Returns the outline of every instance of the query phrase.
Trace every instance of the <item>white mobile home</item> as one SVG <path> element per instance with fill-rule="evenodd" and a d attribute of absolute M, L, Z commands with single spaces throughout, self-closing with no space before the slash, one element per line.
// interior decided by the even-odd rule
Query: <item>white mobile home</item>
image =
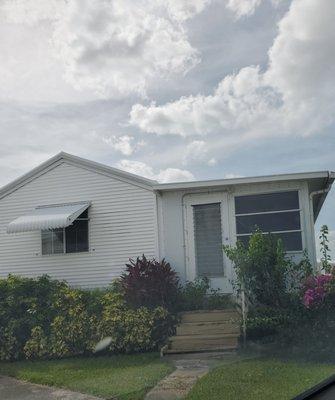
<path fill-rule="evenodd" d="M 288 253 L 297 260 L 306 249 L 311 260 L 316 262 L 314 231 L 314 223 L 335 178 L 335 173 L 328 171 L 181 183 L 163 184 L 65 153 L 60 153 L 22 177 L 0 189 L 0 276 L 5 277 L 10 273 L 25 276 L 36 276 L 47 274 L 54 278 L 67 280 L 71 285 L 86 287 L 104 287 L 121 274 L 127 260 L 144 254 L 148 257 L 166 258 L 179 274 L 182 280 L 192 280 L 198 276 L 208 276 L 214 287 L 220 288 L 225 292 L 231 292 L 232 266 L 222 251 L 222 244 L 233 244 L 238 239 L 246 242 L 256 225 L 264 232 L 272 232 L 281 238 Z"/>

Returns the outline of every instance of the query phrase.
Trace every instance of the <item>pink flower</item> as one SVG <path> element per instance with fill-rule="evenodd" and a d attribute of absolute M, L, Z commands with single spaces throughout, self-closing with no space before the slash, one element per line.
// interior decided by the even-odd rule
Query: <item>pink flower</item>
<path fill-rule="evenodd" d="M 332 280 L 332 274 L 323 274 L 325 275 L 312 276 L 308 277 L 305 283 L 305 292 L 303 298 L 303 304 L 308 308 L 322 303 L 327 293 L 327 287 L 328 283 Z"/>
<path fill-rule="evenodd" d="M 308 289 L 305 293 L 303 298 L 303 302 L 306 307 L 309 308 L 313 303 L 315 299 L 315 294 L 313 289 Z"/>

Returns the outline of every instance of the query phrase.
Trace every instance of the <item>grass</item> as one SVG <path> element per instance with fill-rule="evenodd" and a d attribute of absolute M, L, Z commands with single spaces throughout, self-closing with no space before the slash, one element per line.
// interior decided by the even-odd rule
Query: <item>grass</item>
<path fill-rule="evenodd" d="M 242 400 L 288 400 L 311 387 L 335 373 L 335 365 L 302 363 L 287 361 L 283 361 L 272 359 L 259 359 L 257 360 L 247 360 L 228 365 L 218 367 L 197 382 L 189 394 L 186 399 L 191 400 L 211 399 L 212 400 L 233 400 L 237 399 Z"/>
<path fill-rule="evenodd" d="M 12 376 L 22 380 L 47 385 L 59 387 L 103 397 L 104 398 L 116 398 L 122 400 L 134 400 L 143 399 L 145 393 L 161 379 L 173 370 L 172 366 L 160 360 L 159 355 L 155 353 L 149 353 L 145 354 L 125 355 L 119 355 L 107 357 L 77 358 L 47 361 L 34 361 L 0 362 L 0 374 Z"/>

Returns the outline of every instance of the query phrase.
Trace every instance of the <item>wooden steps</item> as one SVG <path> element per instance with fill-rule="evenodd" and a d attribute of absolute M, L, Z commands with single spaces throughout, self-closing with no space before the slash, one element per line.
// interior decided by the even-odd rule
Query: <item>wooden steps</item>
<path fill-rule="evenodd" d="M 175 353 L 213 351 L 225 351 L 238 349 L 238 339 L 240 335 L 240 317 L 236 310 L 216 310 L 210 311 L 200 310 L 202 311 L 187 312 L 181 313 L 181 321 L 176 330 L 176 335 L 170 338 L 165 353 Z"/>
<path fill-rule="evenodd" d="M 236 324 L 231 323 L 227 322 L 196 322 L 192 323 L 186 322 L 188 323 L 183 323 L 178 326 L 177 325 L 176 336 L 189 335 L 205 335 L 209 333 L 209 331 L 211 335 L 219 335 L 223 332 L 229 334 L 235 334 L 240 335 L 240 327 Z"/>

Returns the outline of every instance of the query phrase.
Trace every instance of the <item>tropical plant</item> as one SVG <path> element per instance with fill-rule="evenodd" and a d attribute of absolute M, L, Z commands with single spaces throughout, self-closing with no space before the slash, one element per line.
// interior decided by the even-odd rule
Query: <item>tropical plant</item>
<path fill-rule="evenodd" d="M 131 260 L 126 266 L 126 270 L 120 279 L 120 285 L 123 291 L 126 301 L 133 307 L 141 307 L 143 306 L 151 308 L 161 306 L 171 310 L 175 308 L 178 301 L 179 287 L 179 279 L 176 272 L 171 268 L 170 264 L 163 259 L 160 263 L 154 259 L 148 259 L 144 256 L 135 260 Z"/>

